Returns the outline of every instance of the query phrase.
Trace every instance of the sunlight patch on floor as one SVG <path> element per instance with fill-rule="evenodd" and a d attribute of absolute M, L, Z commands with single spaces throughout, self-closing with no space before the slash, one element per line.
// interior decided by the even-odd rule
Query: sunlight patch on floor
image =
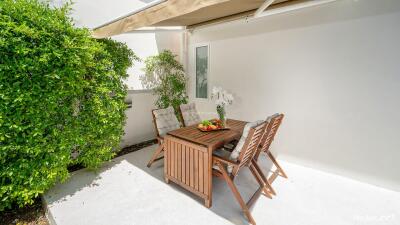
<path fill-rule="evenodd" d="M 129 224 L 172 224 L 238 224 L 248 224 L 225 181 L 217 178 L 213 178 L 213 205 L 211 209 L 207 209 L 199 198 L 173 184 L 166 184 L 163 179 L 163 161 L 157 161 L 150 169 L 145 166 L 156 146 L 152 146 L 115 159 L 108 163 L 99 172 L 93 172 L 85 170 L 76 171 L 66 183 L 58 185 L 48 192 L 44 197 L 53 224 L 63 225 L 108 224 L 122 225 Z M 281 163 L 288 175 L 289 179 L 278 178 L 273 185 L 278 195 L 272 199 L 261 196 L 251 210 L 254 218 L 258 224 L 280 225 L 338 225 L 400 225 L 400 193 L 387 190 L 342 177 L 285 162 Z M 250 172 L 245 170 L 239 174 L 235 182 L 246 201 L 257 188 L 257 184 Z M 272 165 L 262 156 L 260 164 L 265 171 Z"/>

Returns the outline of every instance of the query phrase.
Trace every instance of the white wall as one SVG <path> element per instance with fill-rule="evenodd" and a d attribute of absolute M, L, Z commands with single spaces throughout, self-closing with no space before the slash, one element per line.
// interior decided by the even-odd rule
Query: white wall
<path fill-rule="evenodd" d="M 155 55 L 164 50 L 170 50 L 177 55 L 177 59 L 180 60 L 181 44 L 181 36 L 182 36 L 180 32 L 153 32 L 149 33 L 130 33 L 114 36 L 111 38 L 121 42 L 125 42 L 135 53 L 141 60 L 140 62 L 135 62 L 135 65 L 131 68 L 128 71 L 129 76 L 126 82 L 130 90 L 141 90 L 145 88 L 141 85 L 140 77 L 145 74 L 143 70 L 145 66 L 144 61 L 147 57 Z"/>
<path fill-rule="evenodd" d="M 219 85 L 233 93 L 237 100 L 228 110 L 228 117 L 251 121 L 266 117 L 276 112 L 287 114 L 272 148 L 279 158 L 342 175 L 373 184 L 400 191 L 400 51 L 400 0 L 342 0 L 330 4 L 263 18 L 247 22 L 242 21 L 196 30 L 189 36 L 189 66 L 191 78 L 190 96 L 197 104 L 200 111 L 204 114 L 214 112 L 214 105 L 211 101 L 194 99 L 194 58 L 193 47 L 199 43 L 210 43 L 210 65 L 209 86 Z"/>
<path fill-rule="evenodd" d="M 124 42 L 143 60 L 140 62 L 136 62 L 134 66 L 128 70 L 129 77 L 127 81 L 130 90 L 129 93 L 128 98 L 132 99 L 132 108 L 126 111 L 127 119 L 125 127 L 125 134 L 121 143 L 122 147 L 153 139 L 155 138 L 155 133 L 152 121 L 151 110 L 156 108 L 154 104 L 156 97 L 148 90 L 141 91 L 142 87 L 139 77 L 144 74 L 143 70 L 144 66 L 144 60 L 149 56 L 155 55 L 165 49 L 170 50 L 177 55 L 177 59 L 180 60 L 181 42 L 181 33 L 175 32 L 164 32 L 162 33 L 132 33 L 115 36 L 113 39 Z"/>
<path fill-rule="evenodd" d="M 128 98 L 132 99 L 132 108 L 126 110 L 127 119 L 124 131 L 126 132 L 122 140 L 121 146 L 124 147 L 139 143 L 143 141 L 150 140 L 155 138 L 155 133 L 152 121 L 151 111 L 154 107 L 155 96 L 150 92 L 141 92 L 129 91 Z"/>

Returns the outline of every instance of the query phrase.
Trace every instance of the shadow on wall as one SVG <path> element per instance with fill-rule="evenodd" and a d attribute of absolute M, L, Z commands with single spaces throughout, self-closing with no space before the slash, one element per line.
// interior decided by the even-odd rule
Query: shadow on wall
<path fill-rule="evenodd" d="M 180 61 L 181 51 L 181 32 L 171 31 L 172 32 L 165 31 L 161 31 L 163 32 L 155 32 L 155 39 L 157 47 L 159 53 L 163 51 L 164 50 L 169 50 L 175 54 L 176 56 L 177 54 L 177 60 Z"/>
<path fill-rule="evenodd" d="M 131 146 L 131 145 L 145 141 L 150 140 L 155 138 L 155 134 L 152 123 L 151 111 L 154 107 L 155 96 L 149 91 L 129 91 L 128 98 L 132 100 L 132 107 L 127 109 L 125 112 L 127 116 L 126 122 L 124 130 L 125 133 L 122 140 L 121 147 Z"/>
<path fill-rule="evenodd" d="M 377 1 L 373 0 L 343 0 L 337 2 L 284 14 L 261 18 L 248 23 L 239 22 L 197 30 L 190 37 L 190 45 L 206 41 L 211 43 L 211 73 L 212 83 L 225 83 L 225 88 L 240 96 L 240 104 L 234 103 L 235 110 L 229 110 L 228 113 L 244 120 L 259 118 L 263 112 L 270 114 L 272 110 L 284 112 L 288 116 L 282 125 L 276 144 L 278 154 L 290 161 L 398 191 L 400 188 L 398 168 L 399 148 L 398 129 L 400 121 L 396 114 L 399 110 L 398 102 L 400 79 L 397 59 L 400 47 L 398 43 L 399 35 L 400 1 L 390 0 Z M 203 112 L 208 105 L 204 104 L 197 107 Z M 243 74 L 246 74 L 246 82 L 242 81 Z M 194 60 L 190 60 L 192 69 Z"/>
<path fill-rule="evenodd" d="M 125 147 L 144 141 L 154 139 L 155 134 L 152 122 L 151 110 L 155 108 L 154 104 L 156 96 L 154 96 L 152 92 L 147 90 L 134 90 L 129 92 L 128 99 L 132 101 L 132 107 L 126 110 L 127 119 L 125 127 L 125 133 L 120 147 Z M 147 41 L 153 45 L 157 46 L 149 46 L 149 48 L 154 48 L 150 54 L 156 54 L 165 49 L 171 50 L 174 54 L 178 55 L 177 59 L 179 60 L 181 39 L 181 32 L 155 32 L 154 35 L 144 36 L 139 34 L 137 38 L 145 38 L 140 40 Z M 150 51 L 141 49 L 141 46 L 132 45 L 135 52 L 135 48 L 140 48 L 137 50 L 144 51 L 147 55 Z M 133 41 L 135 38 L 134 34 L 132 34 Z M 154 39 L 154 40 L 147 39 L 149 38 Z M 145 58 L 142 59 L 144 62 Z"/>

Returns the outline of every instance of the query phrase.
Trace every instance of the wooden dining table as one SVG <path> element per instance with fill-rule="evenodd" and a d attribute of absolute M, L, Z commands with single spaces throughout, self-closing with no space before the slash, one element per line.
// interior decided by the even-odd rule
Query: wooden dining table
<path fill-rule="evenodd" d="M 226 123 L 227 130 L 211 131 L 205 132 L 198 129 L 196 125 L 185 127 L 168 132 L 164 139 L 164 172 L 165 180 L 168 184 L 171 181 L 184 188 L 203 199 L 206 207 L 211 207 L 212 203 L 212 168 L 213 164 L 212 157 L 213 151 L 222 147 L 226 144 L 241 137 L 244 127 L 247 122 L 238 120 L 228 119 Z"/>

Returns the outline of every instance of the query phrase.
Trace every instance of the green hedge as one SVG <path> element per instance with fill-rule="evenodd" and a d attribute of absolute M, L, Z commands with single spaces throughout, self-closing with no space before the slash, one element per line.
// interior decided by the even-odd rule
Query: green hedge
<path fill-rule="evenodd" d="M 31 203 L 33 199 L 59 181 L 65 180 L 68 176 L 67 166 L 78 163 L 90 168 L 96 168 L 104 161 L 110 159 L 119 145 L 125 119 L 125 106 L 124 102 L 127 92 L 122 80 L 127 76 L 126 71 L 138 57 L 124 44 L 109 40 L 98 40 L 91 38 L 90 33 L 87 29 L 76 28 L 68 15 L 70 9 L 68 5 L 58 8 L 53 8 L 39 0 L 0 0 L 0 211 L 15 205 L 23 206 Z M 72 153 L 78 157 L 71 157 Z"/>

